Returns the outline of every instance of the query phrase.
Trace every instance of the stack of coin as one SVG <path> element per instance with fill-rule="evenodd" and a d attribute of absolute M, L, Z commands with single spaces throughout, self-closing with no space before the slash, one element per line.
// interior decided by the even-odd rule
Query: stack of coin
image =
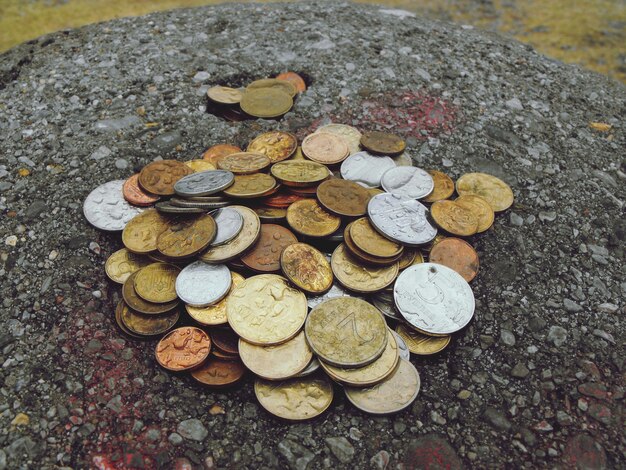
<path fill-rule="evenodd" d="M 336 382 L 356 407 L 371 414 L 395 413 L 409 406 L 420 391 L 420 377 L 409 356 L 440 353 L 473 318 L 475 305 L 470 283 L 478 274 L 479 258 L 468 237 L 487 231 L 494 221 L 494 214 L 507 209 L 513 202 L 513 191 L 500 179 L 481 173 L 465 173 L 456 183 L 443 172 L 412 167 L 402 138 L 389 133 L 364 132 L 340 123 L 320 127 L 300 143 L 292 134 L 279 130 L 263 133 L 241 148 L 227 143 L 211 147 L 199 161 L 182 162 L 166 160 L 151 163 L 125 181 L 111 181 L 95 189 L 84 202 L 86 220 L 102 230 L 121 231 L 124 247 L 113 253 L 104 266 L 110 279 L 122 285 L 122 298 L 114 314 L 121 331 L 134 338 L 158 339 L 155 350 L 158 365 L 173 372 L 188 371 L 195 380 L 208 387 L 225 388 L 241 382 L 248 370 L 256 376 L 254 390 L 261 405 L 269 412 L 287 420 L 311 419 L 331 406 Z"/>

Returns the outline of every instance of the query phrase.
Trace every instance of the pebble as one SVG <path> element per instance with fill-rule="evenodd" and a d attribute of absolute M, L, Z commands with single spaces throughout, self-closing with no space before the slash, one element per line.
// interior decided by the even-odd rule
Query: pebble
<path fill-rule="evenodd" d="M 346 464 L 350 462 L 354 456 L 355 452 L 354 448 L 350 442 L 344 437 L 332 437 L 330 438 L 326 438 L 325 441 L 333 455 L 338 459 L 341 463 Z"/>
<path fill-rule="evenodd" d="M 183 438 L 199 442 L 204 440 L 208 435 L 208 431 L 200 420 L 195 418 L 191 418 L 180 422 L 177 428 L 177 431 Z"/>
<path fill-rule="evenodd" d="M 292 470 L 306 470 L 309 464 L 315 458 L 315 454 L 302 445 L 290 439 L 285 439 L 279 443 L 277 447 L 279 452 L 285 459 Z"/>
<path fill-rule="evenodd" d="M 502 431 L 509 431 L 512 426 L 511 422 L 508 420 L 504 414 L 492 407 L 488 407 L 485 411 L 483 415 L 486 420 L 495 428 Z"/>
<path fill-rule="evenodd" d="M 530 371 L 526 365 L 521 362 L 518 362 L 513 368 L 511 371 L 511 375 L 514 377 L 519 378 L 523 378 L 527 377 L 530 372 Z"/>
<path fill-rule="evenodd" d="M 199 71 L 194 75 L 193 80 L 195 82 L 202 82 L 207 80 L 210 78 L 210 74 L 208 72 L 204 71 Z"/>
<path fill-rule="evenodd" d="M 557 217 L 557 213 L 554 211 L 541 211 L 538 216 L 540 221 L 545 222 L 553 222 Z"/>
<path fill-rule="evenodd" d="M 581 306 L 572 300 L 565 298 L 563 302 L 566 311 L 572 313 L 577 313 L 582 311 L 583 309 Z"/>
<path fill-rule="evenodd" d="M 500 337 L 503 343 L 508 346 L 514 346 L 516 342 L 516 340 L 515 336 L 511 331 L 503 329 L 500 333 Z"/>
<path fill-rule="evenodd" d="M 5 245 L 15 247 L 17 244 L 18 239 L 17 236 L 13 235 L 9 236 L 5 239 Z"/>
<path fill-rule="evenodd" d="M 565 328 L 558 326 L 551 326 L 549 330 L 548 336 L 548 340 L 552 342 L 555 346 L 559 347 L 564 344 L 567 340 L 567 331 Z"/>
<path fill-rule="evenodd" d="M 172 445 L 177 446 L 181 445 L 184 441 L 182 436 L 179 434 L 174 432 L 169 434 L 168 439 L 168 440 Z"/>
<path fill-rule="evenodd" d="M 511 212 L 510 217 L 510 221 L 512 225 L 517 226 L 522 226 L 524 223 L 524 219 L 515 213 L 513 212 Z"/>
<path fill-rule="evenodd" d="M 108 119 L 99 121 L 95 123 L 95 129 L 98 131 L 108 133 L 116 133 L 114 132 L 125 130 L 132 127 L 140 126 L 143 123 L 139 117 L 133 115 L 129 115 L 120 118 L 114 119 Z"/>
<path fill-rule="evenodd" d="M 112 151 L 107 147 L 103 145 L 101 146 L 100 146 L 91 154 L 90 158 L 97 161 L 101 160 L 107 157 L 112 154 Z"/>
<path fill-rule="evenodd" d="M 115 160 L 115 167 L 119 169 L 127 169 L 129 166 L 129 164 L 127 160 L 120 158 Z"/>
<path fill-rule="evenodd" d="M 381 450 L 373 456 L 370 460 L 370 464 L 374 469 L 379 470 L 385 470 L 388 466 L 390 462 L 390 453 L 384 450 Z"/>
<path fill-rule="evenodd" d="M 505 104 L 509 109 L 516 110 L 524 110 L 523 106 L 521 102 L 518 98 L 511 98 L 513 99 L 508 100 Z"/>

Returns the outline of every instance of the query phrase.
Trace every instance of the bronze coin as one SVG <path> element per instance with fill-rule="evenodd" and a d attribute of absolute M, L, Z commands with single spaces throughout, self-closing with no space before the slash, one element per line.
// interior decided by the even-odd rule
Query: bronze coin
<path fill-rule="evenodd" d="M 125 327 L 133 333 L 142 336 L 154 336 L 162 334 L 171 329 L 178 321 L 180 313 L 177 308 L 163 314 L 157 315 L 145 315 L 131 309 L 124 301 L 120 301 L 117 308 L 120 309 L 120 318 Z"/>
<path fill-rule="evenodd" d="M 121 315 L 124 308 L 124 301 L 120 300 L 115 310 L 115 317 L 116 323 L 122 332 L 127 335 L 134 339 L 141 339 L 145 337 L 134 333 L 126 327 L 122 320 Z"/>
<path fill-rule="evenodd" d="M 220 158 L 217 163 L 217 168 L 230 171 L 235 174 L 249 174 L 258 172 L 268 167 L 271 163 L 269 157 L 262 154 L 247 152 L 238 152 Z"/>
<path fill-rule="evenodd" d="M 123 197 L 131 204 L 139 206 L 149 206 L 157 202 L 160 198 L 159 196 L 150 194 L 143 190 L 139 185 L 138 178 L 139 180 L 139 174 L 135 174 L 126 180 L 123 186 Z"/>
<path fill-rule="evenodd" d="M 286 159 L 293 155 L 297 148 L 298 144 L 297 139 L 294 135 L 287 132 L 279 131 L 272 131 L 257 136 L 248 146 L 246 151 L 256 153 L 261 153 L 269 157 L 272 163 L 275 163 Z"/>
<path fill-rule="evenodd" d="M 301 76 L 294 72 L 288 71 L 290 72 L 285 72 L 280 74 L 276 76 L 276 79 L 281 80 L 287 81 L 294 86 L 298 93 L 304 92 L 306 89 L 306 84 L 304 80 Z"/>
<path fill-rule="evenodd" d="M 227 360 L 237 360 L 240 358 L 239 354 L 228 354 L 216 348 L 214 348 L 211 352 L 211 356 L 222 359 Z"/>
<path fill-rule="evenodd" d="M 448 176 L 442 172 L 434 170 L 429 170 L 428 172 L 433 179 L 434 185 L 433 191 L 427 196 L 421 199 L 423 202 L 432 203 L 441 200 L 448 199 L 454 193 L 455 187 L 453 180 Z"/>
<path fill-rule="evenodd" d="M 329 290 L 333 282 L 333 276 L 331 267 L 325 256 L 320 251 L 305 243 L 295 243 L 285 248 L 281 255 L 281 268 L 286 277 L 295 285 L 299 288 L 311 294 L 318 295 Z"/>
<path fill-rule="evenodd" d="M 362 135 L 360 142 L 361 146 L 370 152 L 373 153 L 385 155 L 396 155 L 402 153 L 406 147 L 405 141 L 400 137 L 394 134 L 382 132 L 373 131 L 371 132 L 367 132 Z"/>
<path fill-rule="evenodd" d="M 214 165 L 217 165 L 218 160 L 224 156 L 243 151 L 239 147 L 229 144 L 218 144 L 211 147 L 203 154 L 202 159 L 207 160 Z"/>
<path fill-rule="evenodd" d="M 246 368 L 240 360 L 227 360 L 211 356 L 199 367 L 191 371 L 192 377 L 201 384 L 216 388 L 222 388 L 231 386 L 236 384 L 243 378 L 246 372 Z"/>
<path fill-rule="evenodd" d="M 280 256 L 284 248 L 298 241 L 294 234 L 286 228 L 275 224 L 262 224 L 260 238 L 254 246 L 241 260 L 248 268 L 261 273 L 271 273 L 280 271 Z"/>
<path fill-rule="evenodd" d="M 347 158 L 350 154 L 347 142 L 340 136 L 334 134 L 321 132 L 317 132 L 307 136 L 303 141 L 301 147 L 304 154 L 311 160 L 318 163 L 327 165 L 338 164 Z"/>
<path fill-rule="evenodd" d="M 192 218 L 180 218 L 157 237 L 157 248 L 159 252 L 168 257 L 173 258 L 185 258 L 197 254 L 209 246 L 215 237 L 217 232 L 217 225 L 212 216 L 206 214 L 201 216 Z"/>
<path fill-rule="evenodd" d="M 139 271 L 132 273 L 124 283 L 122 289 L 122 297 L 128 306 L 139 313 L 151 315 L 160 314 L 170 311 L 175 308 L 179 303 L 178 299 L 170 302 L 162 303 L 155 303 L 146 301 L 136 293 L 134 285 L 135 278 L 138 272 Z"/>
<path fill-rule="evenodd" d="M 281 192 L 266 198 L 262 201 L 264 205 L 277 208 L 288 208 L 292 204 L 305 198 L 297 195 Z"/>
<path fill-rule="evenodd" d="M 430 215 L 436 224 L 443 230 L 451 234 L 459 236 L 469 236 L 475 234 L 478 228 L 478 220 L 474 213 L 453 201 L 447 200 L 442 200 L 432 204 L 430 211 Z"/>
<path fill-rule="evenodd" d="M 367 189 L 352 181 L 335 178 L 324 181 L 317 187 L 317 197 L 320 202 L 325 208 L 334 213 L 342 216 L 355 217 L 361 216 L 367 214 L 367 206 L 371 197 L 370 193 Z"/>
<path fill-rule="evenodd" d="M 402 254 L 401 252 L 395 256 L 386 258 L 374 256 L 362 250 L 355 244 L 351 235 L 351 229 L 354 223 L 349 223 L 344 230 L 344 244 L 352 256 L 365 264 L 370 264 L 380 266 L 389 266 L 395 264 L 401 258 Z"/>
<path fill-rule="evenodd" d="M 261 221 L 267 223 L 283 221 L 286 217 L 287 211 L 285 208 L 278 207 L 264 206 L 258 206 L 253 209 L 259 217 Z"/>
<path fill-rule="evenodd" d="M 141 170 L 138 181 L 142 188 L 150 193 L 162 196 L 170 196 L 175 194 L 174 187 L 175 183 L 181 178 L 194 172 L 191 168 L 184 163 L 174 160 L 163 160 L 150 163 Z"/>
<path fill-rule="evenodd" d="M 448 237 L 436 244 L 431 250 L 429 258 L 430 262 L 440 264 L 449 267 L 458 273 L 468 282 L 474 279 L 478 272 L 479 268 L 479 260 L 478 255 L 473 247 L 465 241 L 458 238 Z"/>
<path fill-rule="evenodd" d="M 314 199 L 303 199 L 290 205 L 287 211 L 287 221 L 290 227 L 297 232 L 302 235 L 313 237 L 324 237 L 333 234 L 341 226 L 341 218 L 327 211 Z"/>
<path fill-rule="evenodd" d="M 214 328 L 209 332 L 214 346 L 226 354 L 235 355 L 239 355 L 239 350 L 238 346 L 239 342 L 239 337 L 231 328 Z"/>
<path fill-rule="evenodd" d="M 155 349 L 156 361 L 164 368 L 174 372 L 186 370 L 197 367 L 205 361 L 209 355 L 211 347 L 211 341 L 208 335 L 200 328 L 187 326 L 173 330 L 160 340 Z"/>
<path fill-rule="evenodd" d="M 253 173 L 255 174 L 241 175 L 236 175 L 234 179 L 234 183 L 222 192 L 227 196 L 235 198 L 251 198 L 262 197 L 275 192 L 279 187 L 275 179 L 270 175 L 262 173 Z"/>

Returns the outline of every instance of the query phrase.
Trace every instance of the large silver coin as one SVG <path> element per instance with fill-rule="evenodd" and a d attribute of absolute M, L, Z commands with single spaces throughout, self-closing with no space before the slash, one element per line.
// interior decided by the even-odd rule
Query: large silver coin
<path fill-rule="evenodd" d="M 328 291 L 321 295 L 317 296 L 307 296 L 307 304 L 310 309 L 312 309 L 321 303 L 327 300 L 334 298 L 348 296 L 346 297 L 354 296 L 352 297 L 363 298 L 361 297 L 355 296 L 346 290 L 341 286 L 337 283 L 333 283 L 331 287 Z"/>
<path fill-rule="evenodd" d="M 205 307 L 213 304 L 224 298 L 230 290 L 232 279 L 229 269 L 224 265 L 210 265 L 200 261 L 196 261 L 186 267 L 178 274 L 175 285 L 177 294 L 180 299 L 187 304 L 194 307 Z"/>
<path fill-rule="evenodd" d="M 95 188 L 86 198 L 83 205 L 83 211 L 85 216 L 89 223 L 99 229 L 107 231 L 119 231 L 123 230 L 129 221 L 145 209 L 137 207 L 131 205 L 124 199 L 122 189 L 125 180 L 113 180 Z"/>
<path fill-rule="evenodd" d="M 380 186 L 382 175 L 388 170 L 396 166 L 394 162 L 390 157 L 382 156 L 375 156 L 365 151 L 361 151 L 348 157 L 342 164 L 340 168 L 342 178 L 348 180 L 354 181 L 366 187 L 375 188 Z"/>
<path fill-rule="evenodd" d="M 402 337 L 394 331 L 392 331 L 393 334 L 396 340 L 398 346 L 398 350 L 400 358 L 407 360 L 407 361 L 410 360 L 410 351 L 406 343 Z"/>
<path fill-rule="evenodd" d="M 361 132 L 354 127 L 348 125 L 332 123 L 321 127 L 316 130 L 315 133 L 322 132 L 330 133 L 342 137 L 348 145 L 350 155 L 360 152 L 360 140 L 362 136 Z"/>
<path fill-rule="evenodd" d="M 430 224 L 426 216 L 427 210 L 425 206 L 416 200 L 403 198 L 389 193 L 382 193 L 371 198 L 368 204 L 368 214 L 375 229 L 384 236 L 406 246 L 418 246 L 432 241 L 437 234 L 437 229 Z"/>
<path fill-rule="evenodd" d="M 234 180 L 234 173 L 224 170 L 209 170 L 196 173 L 183 177 L 175 183 L 174 187 L 175 193 L 183 197 L 200 196 L 207 196 L 219 192 L 233 184 Z"/>
<path fill-rule="evenodd" d="M 385 172 L 381 180 L 381 185 L 385 191 L 409 199 L 419 199 L 427 196 L 434 190 L 434 182 L 431 175 L 421 168 L 405 166 L 400 167 L 392 168 Z"/>
<path fill-rule="evenodd" d="M 226 207 L 211 213 L 217 225 L 217 233 L 215 238 L 211 244 L 211 246 L 216 246 L 224 244 L 230 241 L 238 235 L 242 229 L 243 225 L 243 218 L 240 212 L 234 209 Z"/>
<path fill-rule="evenodd" d="M 465 327 L 473 317 L 475 308 L 475 300 L 472 289 L 462 276 L 455 271 L 445 266 L 433 263 L 423 263 L 406 268 L 398 277 L 394 286 L 394 300 L 397 308 L 408 323 L 424 333 L 434 335 L 448 335 L 458 331 Z"/>

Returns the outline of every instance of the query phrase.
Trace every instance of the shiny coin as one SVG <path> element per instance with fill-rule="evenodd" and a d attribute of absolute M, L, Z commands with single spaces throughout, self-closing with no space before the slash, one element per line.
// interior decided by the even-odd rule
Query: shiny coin
<path fill-rule="evenodd" d="M 280 259 L 280 263 L 283 274 L 295 285 L 306 292 L 316 295 L 325 292 L 331 287 L 333 280 L 333 276 L 330 264 L 322 253 L 311 246 L 304 243 L 295 243 L 286 247 L 282 252 Z"/>
<path fill-rule="evenodd" d="M 303 371 L 311 361 L 313 354 L 306 340 L 304 333 L 302 331 L 290 340 L 278 345 L 270 346 L 260 346 L 251 344 L 241 339 L 239 341 L 239 352 L 242 360 L 245 366 L 258 376 L 267 380 L 282 380 L 293 377 Z"/>
<path fill-rule="evenodd" d="M 438 201 L 432 204 L 430 211 L 433 220 L 440 228 L 449 233 L 460 236 L 469 236 L 477 233 L 478 224 L 478 220 L 472 212 L 449 200 Z"/>
<path fill-rule="evenodd" d="M 457 273 L 448 267 L 432 263 L 423 263 L 406 268 L 399 276 L 394 286 L 394 300 L 398 309 L 407 322 L 419 330 L 432 335 L 447 335 L 458 331 L 466 326 L 471 320 L 474 314 L 475 302 L 472 290 L 468 283 Z"/>
<path fill-rule="evenodd" d="M 349 153 L 349 149 L 347 144 L 342 137 L 329 133 L 317 132 L 307 136 L 303 141 L 301 146 L 303 154 L 309 159 L 322 164 L 329 165 L 340 163 L 348 157 Z"/>
<path fill-rule="evenodd" d="M 339 215 L 351 217 L 356 217 L 364 215 L 367 211 L 367 206 L 371 196 L 367 189 L 351 181 L 333 178 L 323 182 L 317 187 L 317 197 L 322 205 L 327 209 L 332 212 Z"/>
<path fill-rule="evenodd" d="M 387 157 L 374 156 L 367 152 L 359 152 L 348 157 L 341 165 L 341 175 L 343 179 L 357 182 L 363 186 L 370 188 L 380 187 L 383 174 L 388 170 L 396 166 L 394 162 L 391 158 Z"/>
<path fill-rule="evenodd" d="M 329 300 L 320 304 L 311 311 L 306 321 L 305 332 L 308 343 L 319 358 L 329 364 L 341 367 L 361 367 L 373 362 L 381 356 L 387 344 L 388 330 L 382 313 L 366 301 L 350 297 L 342 297 Z"/>
<path fill-rule="evenodd" d="M 119 315 L 122 323 L 131 333 L 142 336 L 153 336 L 162 334 L 168 331 L 175 325 L 179 318 L 179 311 L 175 309 L 160 315 L 145 315 L 133 310 L 122 300 L 118 304 Z"/>
<path fill-rule="evenodd" d="M 451 340 L 451 335 L 437 336 L 428 336 L 413 329 L 403 323 L 399 323 L 396 327 L 396 332 L 405 342 L 410 352 L 417 355 L 430 355 L 438 353 L 447 347 Z"/>
<path fill-rule="evenodd" d="M 320 363 L 318 359 L 314 357 L 312 359 L 305 369 L 298 374 L 293 377 L 301 378 L 299 377 L 305 377 L 310 375 L 317 371 L 320 367 Z"/>
<path fill-rule="evenodd" d="M 263 196 L 276 187 L 276 181 L 271 175 L 260 173 L 245 175 L 235 175 L 234 182 L 231 186 L 224 190 L 224 194 L 230 197 L 239 198 L 253 198 Z"/>
<path fill-rule="evenodd" d="M 174 185 L 174 189 L 178 195 L 185 197 L 200 196 L 206 196 L 214 194 L 227 188 L 233 184 L 234 180 L 234 176 L 231 172 L 223 170 L 212 170 L 195 173 L 181 179 Z"/>
<path fill-rule="evenodd" d="M 359 248 L 353 241 L 350 233 L 353 223 L 349 223 L 345 228 L 343 241 L 350 255 L 354 257 L 359 262 L 367 265 L 384 266 L 389 266 L 399 261 L 401 254 L 399 254 L 393 257 L 381 257 L 373 256 Z"/>
<path fill-rule="evenodd" d="M 332 404 L 333 394 L 333 385 L 326 376 L 316 374 L 307 377 L 290 379 L 279 382 L 268 381 L 261 379 L 256 380 L 254 386 L 255 395 L 263 408 L 270 413 L 280 418 L 293 421 L 300 421 L 314 418 L 322 414 Z"/>
<path fill-rule="evenodd" d="M 241 257 L 241 262 L 248 268 L 261 273 L 267 273 L 278 272 L 280 269 L 280 260 L 281 252 L 287 247 L 292 244 L 297 243 L 297 239 L 291 231 L 284 227 L 274 224 L 261 224 L 261 233 L 259 239 L 252 249 L 244 256 Z"/>
<path fill-rule="evenodd" d="M 130 251 L 141 254 L 157 250 L 157 239 L 160 234 L 167 229 L 171 220 L 164 216 L 154 209 L 149 209 L 135 217 L 127 224 L 122 233 L 122 240 L 126 248 Z"/>
<path fill-rule="evenodd" d="M 193 256 L 204 250 L 212 242 L 216 235 L 217 231 L 217 226 L 215 220 L 209 214 L 205 214 L 198 217 L 190 218 L 181 218 L 170 224 L 168 228 L 159 235 L 157 239 L 157 248 L 160 253 L 171 258 L 184 258 Z"/>
<path fill-rule="evenodd" d="M 231 287 L 227 295 L 220 301 L 213 305 L 201 308 L 186 305 L 185 307 L 190 317 L 202 325 L 211 326 L 222 325 L 227 324 L 226 303 L 230 294 L 234 288 L 244 281 L 244 277 L 235 272 L 231 272 Z"/>
<path fill-rule="evenodd" d="M 226 354 L 237 355 L 239 354 L 239 338 L 231 328 L 213 328 L 210 335 L 214 346 Z"/>
<path fill-rule="evenodd" d="M 336 231 L 340 226 L 341 222 L 340 218 L 328 212 L 321 207 L 315 199 L 304 199 L 290 205 L 287 211 L 287 221 L 290 227 L 297 232 L 303 235 L 313 237 L 324 237 L 329 235 Z"/>
<path fill-rule="evenodd" d="M 410 359 L 410 351 L 404 339 L 396 332 L 394 331 L 392 332 L 396 340 L 398 347 L 398 351 L 400 358 L 409 361 Z"/>
<path fill-rule="evenodd" d="M 191 375 L 195 380 L 204 385 L 214 388 L 223 388 L 232 386 L 240 382 L 246 373 L 246 369 L 242 362 L 238 359 L 232 360 L 222 359 L 211 356 L 199 367 L 191 371 Z"/>
<path fill-rule="evenodd" d="M 124 199 L 122 188 L 125 182 L 124 180 L 114 180 L 99 186 L 90 193 L 85 200 L 83 206 L 83 210 L 85 217 L 89 223 L 100 230 L 111 231 L 116 231 L 123 230 L 128 222 L 143 211 L 141 208 L 132 206 Z"/>
<path fill-rule="evenodd" d="M 258 172 L 268 167 L 271 162 L 269 158 L 265 154 L 246 152 L 240 152 L 225 156 L 219 159 L 217 165 L 220 169 L 230 171 L 235 174 L 249 174 Z"/>
<path fill-rule="evenodd" d="M 208 98 L 217 103 L 224 104 L 236 104 L 240 102 L 242 98 L 243 94 L 241 90 L 229 87 L 223 86 L 215 86 L 207 89 L 207 94 Z"/>
<path fill-rule="evenodd" d="M 192 169 L 195 173 L 205 171 L 209 171 L 216 170 L 215 165 L 205 160 L 196 159 L 198 160 L 192 160 L 184 162 L 188 167 Z"/>
<path fill-rule="evenodd" d="M 181 269 L 176 266 L 164 263 L 153 263 L 137 271 L 134 281 L 135 292 L 141 297 L 149 302 L 158 303 L 163 303 L 170 302 L 177 299 L 175 284 L 176 278 Z"/>
<path fill-rule="evenodd" d="M 342 297 L 346 297 L 361 298 L 359 297 L 354 297 L 350 292 L 345 289 L 338 283 L 333 283 L 331 287 L 328 291 L 321 295 L 317 296 L 307 296 L 307 303 L 309 308 L 314 308 L 321 303 L 327 300 L 334 298 Z"/>
<path fill-rule="evenodd" d="M 259 218 L 252 209 L 242 206 L 230 206 L 229 209 L 237 210 L 242 215 L 243 221 L 243 226 L 239 234 L 228 243 L 217 246 L 211 246 L 205 253 L 201 255 L 201 259 L 208 263 L 214 264 L 229 261 L 238 257 L 256 243 L 259 237 L 261 225 Z"/>
<path fill-rule="evenodd" d="M 433 191 L 423 199 L 424 202 L 431 203 L 441 200 L 447 199 L 453 194 L 455 189 L 453 180 L 445 174 L 439 171 L 433 170 L 429 170 L 428 172 L 432 178 L 434 184 Z"/>
<path fill-rule="evenodd" d="M 229 144 L 218 144 L 211 147 L 203 154 L 202 158 L 210 162 L 215 166 L 217 165 L 217 162 L 221 157 L 243 151 L 239 147 Z"/>
<path fill-rule="evenodd" d="M 123 284 L 131 274 L 146 266 L 151 263 L 149 258 L 130 252 L 126 248 L 122 248 L 111 255 L 107 260 L 105 264 L 105 271 L 109 279 L 117 283 Z"/>
<path fill-rule="evenodd" d="M 241 109 L 249 115 L 262 118 L 271 118 L 281 116 L 288 112 L 293 107 L 293 99 L 289 94 L 282 90 L 270 88 L 259 88 L 246 91 L 240 103 Z"/>
<path fill-rule="evenodd" d="M 434 183 L 430 174 L 420 168 L 405 166 L 393 168 L 385 172 L 381 180 L 381 185 L 385 191 L 409 199 L 419 199 L 424 197 L 431 193 L 434 187 Z"/>
<path fill-rule="evenodd" d="M 224 298 L 229 291 L 231 286 L 231 277 L 230 272 L 225 265 L 211 265 L 201 261 L 197 261 L 185 267 L 179 274 L 176 279 L 176 292 L 179 298 L 188 305 L 195 307 L 203 307 L 214 304 Z"/>
<path fill-rule="evenodd" d="M 449 237 L 436 244 L 432 249 L 429 258 L 429 262 L 440 264 L 449 267 L 458 273 L 468 282 L 474 279 L 478 272 L 479 266 L 479 260 L 478 255 L 472 246 L 465 241 L 458 238 Z"/>
<path fill-rule="evenodd" d="M 371 293 L 379 291 L 390 285 L 395 279 L 399 271 L 399 266 L 397 262 L 392 265 L 387 267 L 365 266 L 357 262 L 347 251 L 344 244 L 340 244 L 334 251 L 331 260 L 331 265 L 334 275 L 341 284 L 347 288 L 356 292 L 363 293 Z"/>
<path fill-rule="evenodd" d="M 200 365 L 207 359 L 211 348 L 211 342 L 208 335 L 201 329 L 194 327 L 181 327 L 172 331 L 162 338 L 157 345 L 155 351 L 157 362 L 166 369 L 176 372 L 191 369 Z"/>
<path fill-rule="evenodd" d="M 201 214 L 206 212 L 206 209 L 197 207 L 196 205 L 189 207 L 182 207 L 175 205 L 168 201 L 163 201 L 165 202 L 160 202 L 155 205 L 156 210 L 160 213 L 167 215 L 173 215 L 171 216 L 180 215 Z"/>
<path fill-rule="evenodd" d="M 253 344 L 266 345 L 278 344 L 293 338 L 301 328 L 307 316 L 307 307 L 305 295 L 297 289 L 290 287 L 287 280 L 279 275 L 256 275 L 247 279 L 233 290 L 229 297 L 227 304 L 228 322 L 236 333 L 245 340 Z"/>
<path fill-rule="evenodd" d="M 490 204 L 480 196 L 469 194 L 458 197 L 455 201 L 454 201 L 457 205 L 471 212 L 476 218 L 478 222 L 477 232 L 481 233 L 489 229 L 493 225 L 495 214 Z"/>
<path fill-rule="evenodd" d="M 281 208 L 268 206 L 260 206 L 258 207 L 254 207 L 253 209 L 259 217 L 263 223 L 279 222 L 286 219 L 287 210 L 285 208 Z"/>
<path fill-rule="evenodd" d="M 387 258 L 398 256 L 403 253 L 403 246 L 384 237 L 377 232 L 370 223 L 368 218 L 364 217 L 355 221 L 350 227 L 350 235 L 352 240 L 357 247 L 372 256 Z"/>
<path fill-rule="evenodd" d="M 289 160 L 274 164 L 271 169 L 271 173 L 276 179 L 289 186 L 307 186 L 314 185 L 328 178 L 330 174 L 326 166 L 314 162 L 302 160 L 303 161 L 293 161 Z"/>
<path fill-rule="evenodd" d="M 296 87 L 292 84 L 290 80 L 282 80 L 275 78 L 267 78 L 253 81 L 246 88 L 246 92 L 253 90 L 264 89 L 273 89 L 281 91 L 287 94 L 293 98 L 297 93 Z"/>
<path fill-rule="evenodd" d="M 315 132 L 334 134 L 342 138 L 348 146 L 350 155 L 351 155 L 360 151 L 360 140 L 362 136 L 361 132 L 354 127 L 348 125 L 332 123 L 318 128 Z"/>
<path fill-rule="evenodd" d="M 282 80 L 286 81 L 290 83 L 294 86 L 298 93 L 304 92 L 306 89 L 306 84 L 304 80 L 301 76 L 294 72 L 285 72 L 276 76 L 276 80 Z"/>
<path fill-rule="evenodd" d="M 371 132 L 367 132 L 362 135 L 360 142 L 361 146 L 367 150 L 373 153 L 387 155 L 396 155 L 401 153 L 406 149 L 406 144 L 404 140 L 395 134 L 373 131 Z"/>
<path fill-rule="evenodd" d="M 345 387 L 346 396 L 351 403 L 358 408 L 367 413 L 380 415 L 387 414 L 396 413 L 410 406 L 417 397 L 420 389 L 420 378 L 418 373 L 414 366 L 407 360 L 400 359 L 398 367 L 390 377 L 382 382 L 371 387 L 363 388 Z"/>
<path fill-rule="evenodd" d="M 416 246 L 427 243 L 436 237 L 437 231 L 427 219 L 425 206 L 414 200 L 404 199 L 388 193 L 384 193 L 373 197 L 368 204 L 368 215 L 373 226 L 384 236 L 406 246 Z"/>
<path fill-rule="evenodd" d="M 178 306 L 179 302 L 178 299 L 169 302 L 159 303 L 148 302 L 142 298 L 136 293 L 134 285 L 135 279 L 137 272 L 131 274 L 122 287 L 122 296 L 127 305 L 132 309 L 140 313 L 148 315 L 156 315 L 171 311 Z"/>
<path fill-rule="evenodd" d="M 506 210 L 513 204 L 514 196 L 510 186 L 498 178 L 494 176 L 483 173 L 469 173 L 464 175 L 457 180 L 456 187 L 457 193 L 461 196 L 471 194 L 479 196 L 486 200 L 495 212 L 500 212 Z"/>
<path fill-rule="evenodd" d="M 279 162 L 288 158 L 293 155 L 297 148 L 297 138 L 292 134 L 281 131 L 272 131 L 257 136 L 247 147 L 247 152 L 261 153 L 269 157 L 272 163 Z"/>
<path fill-rule="evenodd" d="M 237 210 L 228 207 L 220 209 L 210 214 L 214 219 L 217 226 L 217 232 L 215 237 L 211 243 L 211 246 L 218 246 L 227 243 L 237 236 L 241 232 L 243 225 L 243 217 Z"/>
<path fill-rule="evenodd" d="M 153 194 L 164 196 L 173 195 L 175 183 L 180 179 L 188 175 L 193 174 L 193 170 L 182 162 L 174 160 L 161 160 L 146 165 L 141 171 L 139 175 L 139 183 L 143 189 Z"/>
<path fill-rule="evenodd" d="M 130 203 L 137 206 L 150 206 L 159 200 L 160 196 L 153 195 L 146 192 L 140 187 L 138 182 L 139 174 L 135 174 L 125 181 L 123 185 L 123 197 Z"/>

